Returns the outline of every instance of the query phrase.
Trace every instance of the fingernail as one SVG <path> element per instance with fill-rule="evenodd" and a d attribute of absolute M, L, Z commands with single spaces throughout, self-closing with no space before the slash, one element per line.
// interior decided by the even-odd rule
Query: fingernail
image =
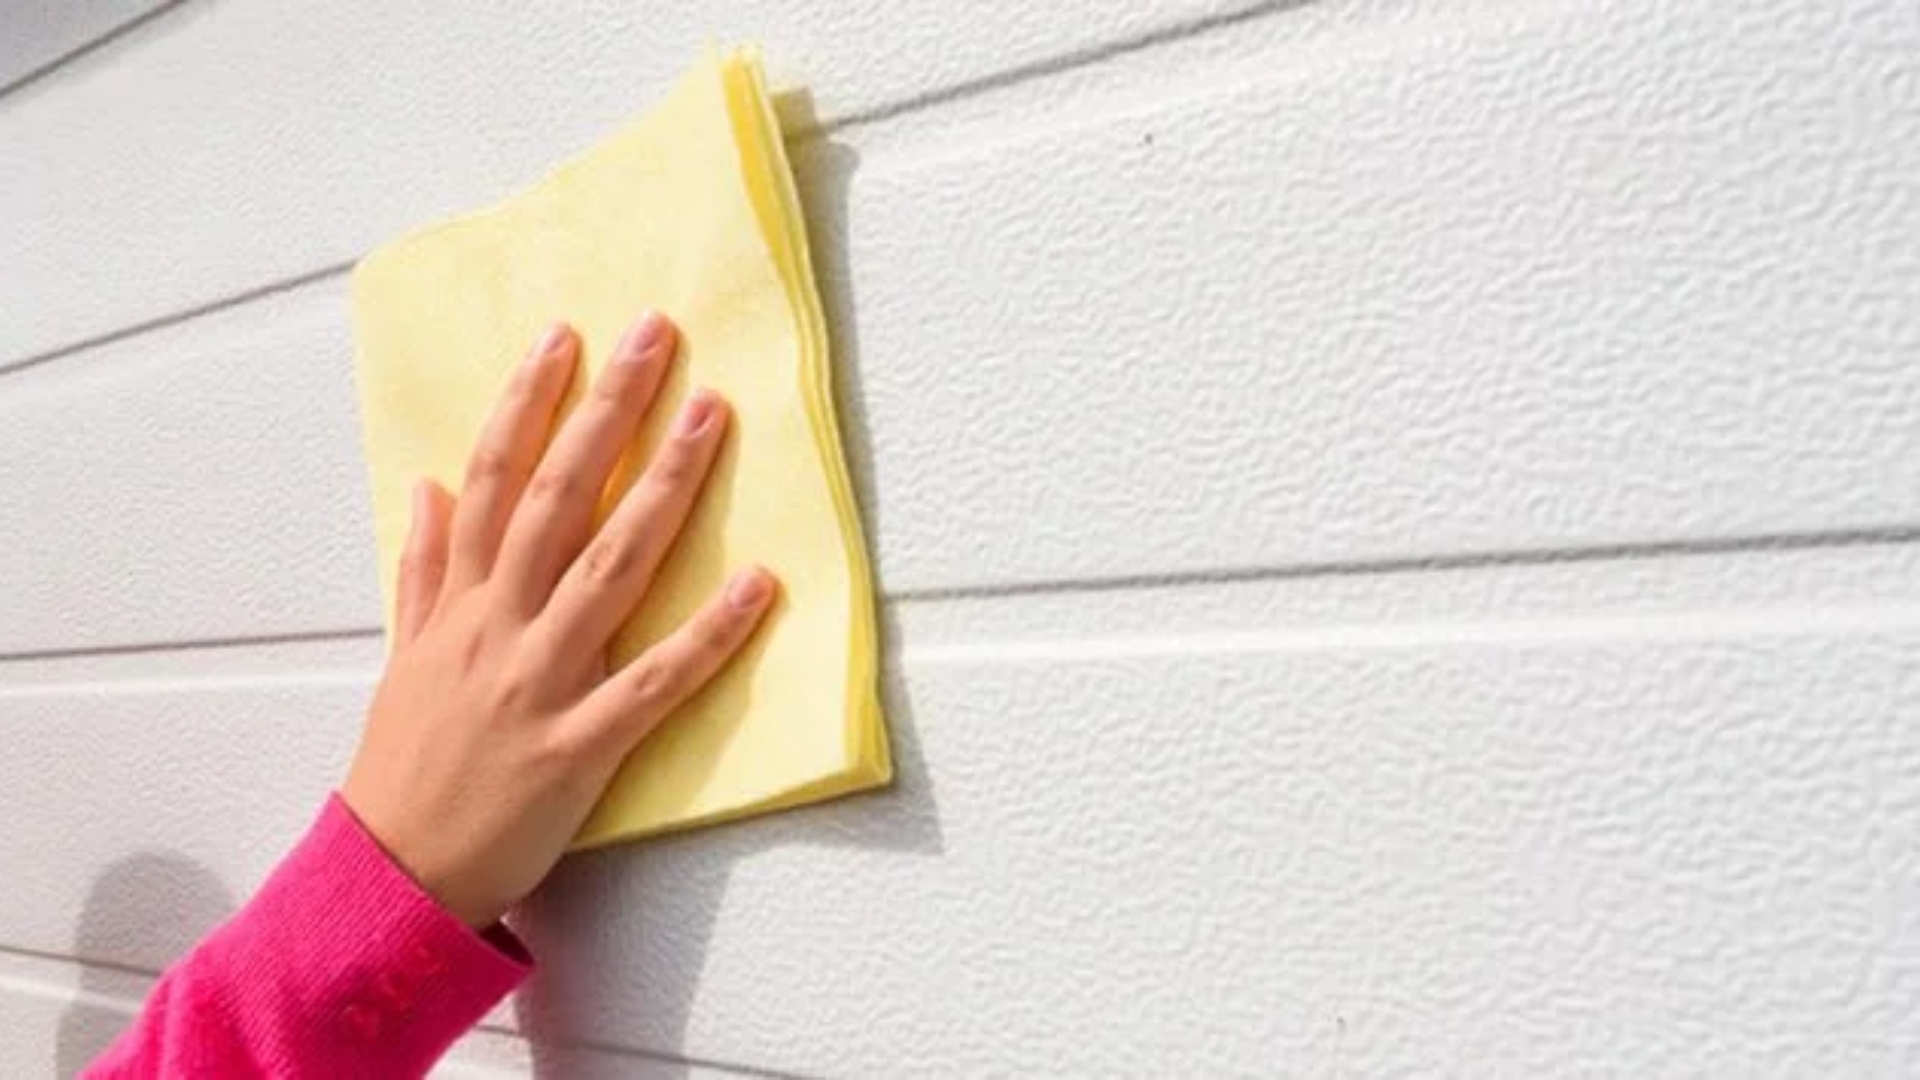
<path fill-rule="evenodd" d="M 571 340 L 572 330 L 566 323 L 553 323 L 544 333 L 535 349 L 529 354 L 528 364 L 537 364 L 555 353 Z"/>
<path fill-rule="evenodd" d="M 425 480 L 418 480 L 413 484 L 411 499 L 411 510 L 413 518 L 416 524 L 424 520 L 428 512 L 428 504 L 429 496 L 428 485 Z"/>
<path fill-rule="evenodd" d="M 696 436 L 704 431 L 717 409 L 717 397 L 710 391 L 702 389 L 694 392 L 684 407 L 676 422 L 674 431 L 675 435 L 684 438 Z"/>
<path fill-rule="evenodd" d="M 771 576 L 764 570 L 756 567 L 736 574 L 728 586 L 725 594 L 730 605 L 739 610 L 750 610 L 758 607 L 765 602 L 772 590 Z"/>
<path fill-rule="evenodd" d="M 648 311 L 641 316 L 626 333 L 614 357 L 616 363 L 643 363 L 657 358 L 671 342 L 673 334 L 671 323 L 657 312 Z"/>

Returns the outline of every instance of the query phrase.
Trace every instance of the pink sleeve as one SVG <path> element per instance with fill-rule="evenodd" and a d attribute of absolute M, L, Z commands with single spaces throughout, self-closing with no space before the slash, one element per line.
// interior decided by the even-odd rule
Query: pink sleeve
<path fill-rule="evenodd" d="M 337 796 L 331 797 L 314 826 L 246 907 L 164 974 L 131 1029 L 83 1074 L 89 1077 L 319 1077 L 423 1075 L 453 1043 L 527 976 L 532 964 L 522 945 L 502 926 L 480 935 L 445 911 L 392 862 Z"/>

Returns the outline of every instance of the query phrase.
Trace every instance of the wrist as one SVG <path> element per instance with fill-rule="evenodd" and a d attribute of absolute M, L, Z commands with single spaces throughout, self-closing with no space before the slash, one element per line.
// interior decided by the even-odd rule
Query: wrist
<path fill-rule="evenodd" d="M 382 800 L 360 793 L 351 777 L 338 793 L 342 804 L 390 863 L 448 914 L 478 932 L 498 924 L 509 906 L 472 895 L 472 890 L 462 887 L 461 878 L 420 831 L 406 826 L 404 812 L 389 810 Z"/>

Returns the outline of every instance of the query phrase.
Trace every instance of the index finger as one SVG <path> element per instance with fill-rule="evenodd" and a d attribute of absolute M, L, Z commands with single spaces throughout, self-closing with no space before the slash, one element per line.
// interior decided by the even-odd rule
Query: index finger
<path fill-rule="evenodd" d="M 484 580 L 491 571 L 507 524 L 545 445 L 556 412 L 577 367 L 579 340 L 568 325 L 555 324 L 520 364 L 472 451 L 455 511 L 444 591 L 455 594 Z"/>

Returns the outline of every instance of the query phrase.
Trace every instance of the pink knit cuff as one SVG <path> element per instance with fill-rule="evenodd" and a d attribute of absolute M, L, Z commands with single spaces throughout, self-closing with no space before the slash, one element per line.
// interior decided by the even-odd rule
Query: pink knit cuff
<path fill-rule="evenodd" d="M 363 1065 L 367 1075 L 420 1075 L 530 973 L 532 961 L 522 944 L 502 925 L 480 935 L 441 907 L 390 859 L 336 794 L 307 834 L 241 914 L 210 938 L 204 949 L 235 977 L 224 981 L 242 1000 L 231 1002 L 231 1014 L 242 1026 L 270 1025 L 273 1030 L 252 1032 L 268 1044 L 289 1042 L 326 1056 L 348 1070 Z"/>

